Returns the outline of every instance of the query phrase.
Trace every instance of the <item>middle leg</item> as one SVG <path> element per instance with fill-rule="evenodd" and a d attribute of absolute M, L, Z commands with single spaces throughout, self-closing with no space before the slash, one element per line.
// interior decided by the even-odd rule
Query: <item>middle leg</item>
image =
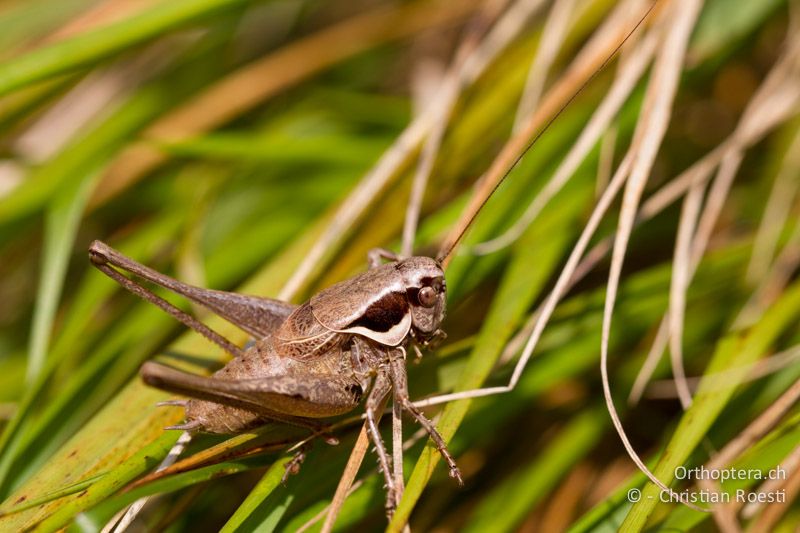
<path fill-rule="evenodd" d="M 378 428 L 378 423 L 382 414 L 383 400 L 391 389 L 391 381 L 385 371 L 381 369 L 378 373 L 366 402 L 366 417 L 369 434 L 375 446 L 380 468 L 383 473 L 387 490 L 386 509 L 391 514 L 397 505 L 397 494 L 388 453 Z"/>
<path fill-rule="evenodd" d="M 442 457 L 448 465 L 449 469 L 449 475 L 457 481 L 461 485 L 463 485 L 463 480 L 459 469 L 454 459 L 450 453 L 445 442 L 433 424 L 409 399 L 405 361 L 402 356 L 395 352 L 390 356 L 390 373 L 394 389 L 395 398 L 405 410 L 409 412 L 427 432 L 433 441 Z"/>

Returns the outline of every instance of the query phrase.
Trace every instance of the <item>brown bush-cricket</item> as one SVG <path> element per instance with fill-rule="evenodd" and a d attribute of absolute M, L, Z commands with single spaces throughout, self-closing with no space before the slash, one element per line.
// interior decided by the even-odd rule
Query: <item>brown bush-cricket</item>
<path fill-rule="evenodd" d="M 369 254 L 370 270 L 321 291 L 300 306 L 272 299 L 193 287 L 157 272 L 125 256 L 98 240 L 89 248 L 92 264 L 136 295 L 156 305 L 233 355 L 234 359 L 211 377 L 195 376 L 155 362 L 145 363 L 141 370 L 142 379 L 149 385 L 193 398 L 171 403 L 185 407 L 186 422 L 171 429 L 217 433 L 238 433 L 273 421 L 309 428 L 314 434 L 333 440 L 321 419 L 352 411 L 366 395 L 366 418 L 369 435 L 374 443 L 387 488 L 386 507 L 390 517 L 399 500 L 390 458 L 378 429 L 384 398 L 392 391 L 395 404 L 413 416 L 425 429 L 448 465 L 451 477 L 462 483 L 461 474 L 445 442 L 428 418 L 409 399 L 405 365 L 407 349 L 432 346 L 445 335 L 441 328 L 446 306 L 446 288 L 444 266 L 482 207 L 496 189 L 499 182 L 483 198 L 453 239 L 444 244 L 436 259 L 422 256 L 402 257 L 385 250 L 375 250 Z M 167 289 L 205 307 L 255 337 L 255 344 L 243 349 L 119 271 L 126 272 Z M 503 176 L 500 182 L 560 114 L 560 110 L 536 135 Z M 302 453 L 287 466 L 287 472 L 297 470 Z M 600 69 L 620 50 L 618 46 Z M 623 43 L 647 16 L 648 10 Z"/>

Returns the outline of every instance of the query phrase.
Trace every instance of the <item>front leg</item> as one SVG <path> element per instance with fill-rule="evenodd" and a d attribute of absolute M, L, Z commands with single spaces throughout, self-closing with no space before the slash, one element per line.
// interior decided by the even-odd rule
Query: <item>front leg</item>
<path fill-rule="evenodd" d="M 390 361 L 390 373 L 394 388 L 394 393 L 396 401 L 417 420 L 417 421 L 427 432 L 436 445 L 437 449 L 449 467 L 449 473 L 452 478 L 456 479 L 459 484 L 463 486 L 463 480 L 460 471 L 448 449 L 445 442 L 432 423 L 409 399 L 405 361 L 400 350 L 396 350 L 391 354 Z"/>
<path fill-rule="evenodd" d="M 379 464 L 384 476 L 387 489 L 387 496 L 386 507 L 389 514 L 393 513 L 397 503 L 396 498 L 396 489 L 386 448 L 378 428 L 378 423 L 382 414 L 382 401 L 391 389 L 391 380 L 382 368 L 378 373 L 366 402 L 366 417 L 369 434 L 376 448 Z"/>

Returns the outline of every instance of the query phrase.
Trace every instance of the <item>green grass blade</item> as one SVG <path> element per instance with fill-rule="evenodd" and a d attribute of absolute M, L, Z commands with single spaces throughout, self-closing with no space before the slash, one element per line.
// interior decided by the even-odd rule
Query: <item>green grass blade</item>
<path fill-rule="evenodd" d="M 737 386 L 747 373 L 747 366 L 762 357 L 778 336 L 800 316 L 800 283 L 795 283 L 749 332 L 746 336 L 736 333 L 727 336 L 719 344 L 706 373 L 726 371 L 733 373 L 723 389 L 710 378 L 702 381 L 691 406 L 683 416 L 654 472 L 661 481 L 669 484 L 674 477 L 676 468 L 684 463 L 708 430 L 733 394 Z M 658 503 L 660 489 L 650 483 L 643 491 L 641 500 L 634 505 L 621 527 L 627 531 L 641 531 Z"/>
<path fill-rule="evenodd" d="M 43 369 L 52 332 L 53 322 L 63 286 L 68 262 L 81 218 L 90 194 L 99 174 L 93 172 L 59 194 L 48 211 L 46 220 L 41 273 L 30 339 L 27 375 L 28 384 L 34 382 L 38 377 Z"/>
<path fill-rule="evenodd" d="M 242 4 L 246 0 L 170 0 L 159 3 L 145 12 L 106 26 L 83 33 L 54 44 L 36 50 L 0 65 L 0 96 L 39 81 L 88 65 L 127 48 L 146 41 L 165 32 L 185 25 L 201 17 L 208 16 L 222 9 Z"/>
<path fill-rule="evenodd" d="M 539 224 L 530 228 L 515 249 L 515 254 L 509 266 L 482 327 L 480 335 L 468 363 L 461 376 L 457 390 L 468 390 L 480 387 L 490 372 L 507 340 L 555 267 L 568 242 L 574 228 L 574 218 L 582 203 L 582 195 L 574 195 L 560 203 L 556 212 L 552 208 L 543 214 Z M 396 513 L 389 527 L 389 531 L 400 531 L 408 519 L 412 509 L 431 477 L 434 469 L 440 458 L 437 451 L 429 443 L 417 462 Z M 437 428 L 446 440 L 450 440 L 466 414 L 472 401 L 466 400 L 450 403 L 445 408 Z"/>
<path fill-rule="evenodd" d="M 231 533 L 235 531 L 246 531 L 250 528 L 243 527 L 247 521 L 257 520 L 260 514 L 263 518 L 260 521 L 259 531 L 273 531 L 286 508 L 283 502 L 278 502 L 267 509 L 261 507 L 267 499 L 280 484 L 285 471 L 285 465 L 292 458 L 288 456 L 273 463 L 265 474 L 221 530 L 224 533 Z"/>
<path fill-rule="evenodd" d="M 601 409 L 586 409 L 566 426 L 560 434 L 539 454 L 535 460 L 512 474 L 499 486 L 488 492 L 469 518 L 465 531 L 472 532 L 491 531 L 496 532 L 513 531 L 530 511 L 556 484 L 561 477 L 596 444 L 608 422 Z"/>

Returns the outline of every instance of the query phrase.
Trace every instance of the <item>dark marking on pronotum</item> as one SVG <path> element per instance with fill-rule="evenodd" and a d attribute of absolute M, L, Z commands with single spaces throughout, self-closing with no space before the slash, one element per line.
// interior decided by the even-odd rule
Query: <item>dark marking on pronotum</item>
<path fill-rule="evenodd" d="M 359 327 L 363 327 L 375 332 L 386 332 L 401 322 L 408 311 L 408 302 L 405 294 L 398 292 L 389 292 L 371 304 L 365 311 L 362 316 L 348 324 L 347 328 Z"/>

